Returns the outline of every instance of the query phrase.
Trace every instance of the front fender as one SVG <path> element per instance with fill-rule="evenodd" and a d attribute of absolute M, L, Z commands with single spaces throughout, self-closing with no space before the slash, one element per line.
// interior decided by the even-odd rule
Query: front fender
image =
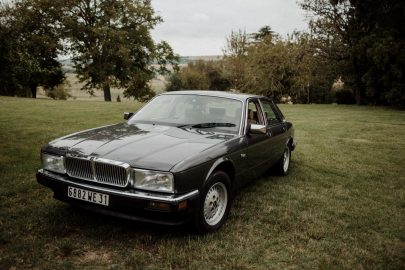
<path fill-rule="evenodd" d="M 228 157 L 221 157 L 215 161 L 212 165 L 205 177 L 204 184 L 208 179 L 212 173 L 217 167 L 225 162 L 228 162 L 232 164 L 233 168 L 235 168 L 233 161 Z"/>

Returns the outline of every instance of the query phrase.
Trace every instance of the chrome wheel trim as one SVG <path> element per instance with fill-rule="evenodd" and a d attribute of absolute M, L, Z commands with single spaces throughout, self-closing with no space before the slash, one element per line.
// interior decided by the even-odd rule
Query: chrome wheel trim
<path fill-rule="evenodd" d="M 283 157 L 283 171 L 286 173 L 288 171 L 290 160 L 290 149 L 287 147 L 284 152 Z"/>
<path fill-rule="evenodd" d="M 226 186 L 222 182 L 218 182 L 211 186 L 205 197 L 203 213 L 205 222 L 210 226 L 214 226 L 218 224 L 222 219 L 225 213 L 227 207 L 228 201 L 228 194 Z"/>

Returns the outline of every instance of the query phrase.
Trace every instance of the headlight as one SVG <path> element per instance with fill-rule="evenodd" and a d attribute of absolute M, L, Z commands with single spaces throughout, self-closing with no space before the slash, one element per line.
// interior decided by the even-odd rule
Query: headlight
<path fill-rule="evenodd" d="M 49 154 L 42 153 L 42 160 L 43 168 L 47 170 L 59 173 L 66 173 L 65 165 L 64 161 L 64 157 L 62 156 L 49 155 Z"/>
<path fill-rule="evenodd" d="M 142 170 L 134 170 L 135 179 L 134 180 L 134 187 L 137 188 L 147 190 L 174 193 L 174 179 L 171 173 Z"/>

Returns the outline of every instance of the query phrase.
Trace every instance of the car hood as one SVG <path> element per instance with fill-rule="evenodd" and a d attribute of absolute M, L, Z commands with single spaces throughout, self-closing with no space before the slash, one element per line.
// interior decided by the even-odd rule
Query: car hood
<path fill-rule="evenodd" d="M 53 141 L 49 144 L 49 148 L 63 149 L 66 154 L 77 156 L 90 156 L 125 162 L 133 167 L 146 169 L 168 171 L 178 163 L 188 158 L 198 155 L 220 143 L 235 137 L 234 135 L 227 135 L 193 129 L 187 129 L 168 126 L 143 124 L 131 124 L 123 123 L 89 130 L 69 135 Z"/>

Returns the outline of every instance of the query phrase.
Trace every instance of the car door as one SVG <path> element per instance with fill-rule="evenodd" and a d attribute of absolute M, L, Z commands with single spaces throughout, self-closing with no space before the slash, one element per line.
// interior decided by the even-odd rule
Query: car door
<path fill-rule="evenodd" d="M 277 109 L 275 104 L 271 100 L 262 98 L 260 101 L 265 117 L 267 128 L 267 134 L 269 137 L 269 143 L 272 143 L 268 146 L 269 152 L 268 151 L 269 166 L 271 166 L 280 160 L 284 151 L 286 140 L 287 142 L 286 135 L 286 128 L 284 120 L 282 116 Z"/>
<path fill-rule="evenodd" d="M 253 98 L 248 100 L 246 116 L 247 127 L 245 131 L 248 144 L 247 152 L 247 156 L 252 178 L 257 177 L 261 175 L 268 169 L 269 165 L 269 153 L 272 153 L 273 144 L 270 142 L 274 139 L 268 133 L 264 134 L 253 134 L 249 132 L 250 124 L 266 125 L 266 121 L 263 113 L 261 105 L 258 99 Z"/>

